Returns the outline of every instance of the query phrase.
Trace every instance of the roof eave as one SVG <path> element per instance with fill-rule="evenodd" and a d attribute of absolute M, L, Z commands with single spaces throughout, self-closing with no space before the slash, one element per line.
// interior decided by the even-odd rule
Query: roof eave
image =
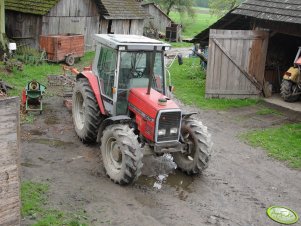
<path fill-rule="evenodd" d="M 133 16 L 129 17 L 113 16 L 103 16 L 104 19 L 111 20 L 121 20 L 132 19 L 143 20 L 146 18 L 144 17 L 139 17 L 135 16 L 137 17 Z"/>

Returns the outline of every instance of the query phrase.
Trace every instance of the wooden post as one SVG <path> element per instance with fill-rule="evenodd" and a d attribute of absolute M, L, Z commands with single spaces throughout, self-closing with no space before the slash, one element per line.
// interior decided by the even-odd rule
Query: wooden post
<path fill-rule="evenodd" d="M 6 49 L 5 36 L 5 9 L 4 0 L 0 0 L 0 39 L 1 47 L 4 49 Z"/>
<path fill-rule="evenodd" d="M 4 225 L 15 226 L 20 225 L 20 174 L 19 170 L 20 166 L 20 129 L 19 112 L 20 106 L 18 97 L 12 97 L 14 98 L 0 99 L 0 168 L 0 225 Z"/>

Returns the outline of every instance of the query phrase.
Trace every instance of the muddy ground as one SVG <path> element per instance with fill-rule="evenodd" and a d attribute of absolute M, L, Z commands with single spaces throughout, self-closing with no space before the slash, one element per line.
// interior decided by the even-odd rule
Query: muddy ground
<path fill-rule="evenodd" d="M 266 152 L 258 148 L 252 148 L 239 139 L 238 135 L 251 129 L 267 127 L 293 121 L 294 117 L 279 115 L 258 115 L 259 106 L 255 106 L 225 111 L 202 110 L 181 105 L 187 111 L 198 111 L 197 119 L 207 125 L 211 133 L 214 144 L 212 157 L 209 168 L 201 175 L 192 177 L 184 175 L 180 171 L 173 169 L 174 164 L 166 158 L 155 159 L 151 157 L 145 157 L 144 162 L 143 176 L 134 184 L 129 186 L 121 186 L 114 184 L 105 176 L 97 145 L 91 146 L 82 144 L 76 136 L 73 127 L 71 114 L 63 105 L 62 97 L 54 96 L 45 98 L 44 102 L 45 112 L 41 115 L 37 115 L 33 124 L 23 124 L 21 128 L 22 133 L 21 154 L 21 163 L 22 180 L 28 180 L 50 184 L 49 206 L 56 209 L 73 212 L 80 211 L 86 211 L 90 225 L 151 225 L 193 225 L 244 226 L 279 225 L 266 217 L 266 208 L 272 205 L 282 205 L 290 207 L 301 215 L 301 172 L 289 168 L 284 164 L 267 156 Z M 169 174 L 162 182 L 154 175 Z M 28 219 L 23 219 L 21 224 L 26 225 L 33 223 Z M 160 189 L 153 187 L 158 184 L 162 185 Z"/>

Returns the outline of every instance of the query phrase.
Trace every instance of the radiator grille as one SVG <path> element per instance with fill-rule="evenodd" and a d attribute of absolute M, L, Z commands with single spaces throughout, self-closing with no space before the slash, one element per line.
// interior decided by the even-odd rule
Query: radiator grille
<path fill-rule="evenodd" d="M 157 125 L 158 130 L 166 129 L 166 134 L 164 135 L 159 136 L 158 133 L 156 133 L 157 137 L 157 142 L 161 142 L 178 140 L 180 128 L 181 120 L 181 112 L 179 111 L 176 111 L 172 112 L 160 112 L 162 113 L 158 115 L 159 118 L 157 119 L 158 127 Z M 179 131 L 175 134 L 171 134 L 170 131 L 171 128 L 177 128 L 178 130 Z"/>

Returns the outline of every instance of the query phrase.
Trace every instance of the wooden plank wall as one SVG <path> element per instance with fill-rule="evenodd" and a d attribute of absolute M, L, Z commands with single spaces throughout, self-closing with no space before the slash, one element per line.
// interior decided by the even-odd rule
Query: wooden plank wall
<path fill-rule="evenodd" d="M 142 35 L 143 33 L 143 27 L 144 21 L 142 20 L 135 19 L 131 20 L 123 19 L 115 19 L 117 20 L 112 20 L 111 31 L 112 33 L 117 34 L 129 34 Z M 109 22 L 110 21 L 102 19 L 100 22 L 100 24 L 99 33 L 103 34 L 107 34 L 108 30 Z"/>
<path fill-rule="evenodd" d="M 93 34 L 99 33 L 99 15 L 96 4 L 91 0 L 61 0 L 49 13 L 44 16 L 43 17 L 42 35 L 61 34 L 71 33 L 76 34 L 81 34 L 85 35 L 85 51 L 94 50 L 94 45 Z"/>
<path fill-rule="evenodd" d="M 0 100 L 0 169 L 0 226 L 11 226 L 20 225 L 20 185 L 19 160 L 20 150 L 19 146 L 20 140 L 19 112 L 19 99 L 15 97 L 16 98 L 11 98 Z"/>
<path fill-rule="evenodd" d="M 143 35 L 143 28 L 144 20 L 139 19 L 141 20 L 136 19 L 138 20 L 131 20 L 131 27 L 130 34 L 139 35 Z"/>
<path fill-rule="evenodd" d="M 166 29 L 166 27 L 170 27 L 171 25 L 171 19 L 170 19 L 165 15 L 156 7 L 152 4 L 147 4 L 149 5 L 142 6 L 151 16 L 151 18 L 145 19 L 144 24 L 144 26 L 149 27 L 149 24 L 152 23 L 156 29 L 158 29 L 159 32 L 164 33 L 165 33 Z"/>
<path fill-rule="evenodd" d="M 11 11 L 7 10 L 6 13 L 6 21 L 7 33 L 8 37 L 13 39 L 18 43 L 23 44 L 21 45 L 27 44 L 34 48 L 38 48 L 39 47 L 38 43 L 40 32 L 41 34 L 42 20 L 42 16 L 37 15 L 27 14 Z"/>
<path fill-rule="evenodd" d="M 255 78 L 258 82 L 259 85 L 263 85 L 264 71 L 268 40 L 268 34 L 262 31 L 220 30 L 210 30 L 209 50 L 206 85 L 206 98 L 255 98 L 259 96 L 261 92 L 250 80 Z M 216 43 L 216 42 L 220 43 L 224 50 L 228 52 L 232 59 L 238 63 L 239 67 L 233 63 L 220 47 Z M 252 79 L 249 79 L 244 75 L 248 73 Z M 243 74 L 242 70 L 247 72 Z"/>

